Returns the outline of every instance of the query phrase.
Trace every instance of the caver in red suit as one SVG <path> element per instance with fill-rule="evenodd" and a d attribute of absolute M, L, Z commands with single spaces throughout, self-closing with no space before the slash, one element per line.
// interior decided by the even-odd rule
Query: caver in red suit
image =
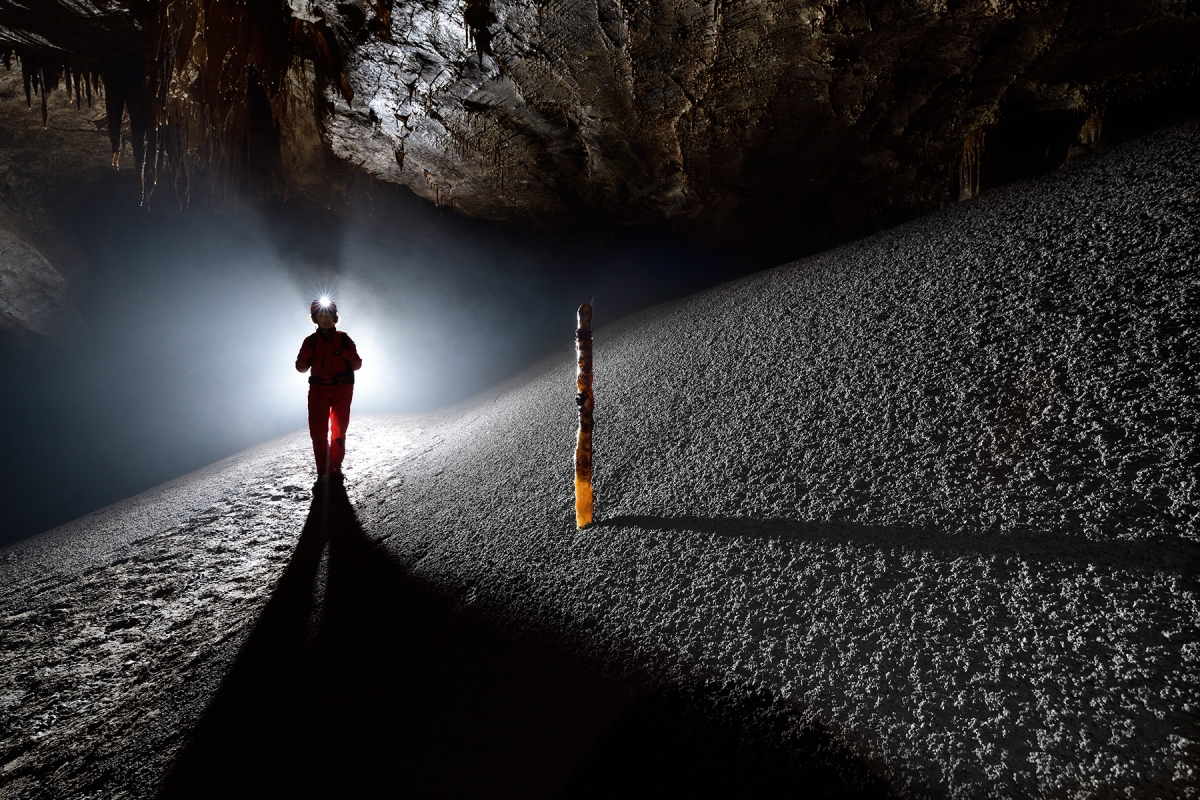
<path fill-rule="evenodd" d="M 335 329 L 338 318 L 336 305 L 330 299 L 322 298 L 311 304 L 311 318 L 318 326 L 317 331 L 304 340 L 296 361 L 296 369 L 301 372 L 309 371 L 308 417 L 319 481 L 330 476 L 340 477 L 353 392 L 354 374 L 363 364 L 349 335 Z"/>

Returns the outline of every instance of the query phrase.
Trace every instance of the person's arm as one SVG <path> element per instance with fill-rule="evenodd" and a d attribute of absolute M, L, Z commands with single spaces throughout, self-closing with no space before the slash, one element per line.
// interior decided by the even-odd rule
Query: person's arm
<path fill-rule="evenodd" d="M 359 357 L 356 346 L 352 339 L 347 335 L 343 333 L 342 347 L 336 354 L 346 362 L 353 370 L 359 370 L 362 366 L 362 359 Z"/>
<path fill-rule="evenodd" d="M 307 372 L 311 367 L 314 354 L 314 349 L 312 346 L 312 337 L 307 337 L 304 341 L 297 357 L 295 365 L 298 372 Z"/>

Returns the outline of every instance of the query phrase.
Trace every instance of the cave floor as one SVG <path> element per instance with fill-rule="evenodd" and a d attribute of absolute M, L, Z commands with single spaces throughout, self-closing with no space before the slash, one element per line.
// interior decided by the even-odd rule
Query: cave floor
<path fill-rule="evenodd" d="M 507 634 L 422 585 L 364 529 L 354 508 L 373 492 L 402 481 L 404 461 L 437 445 L 410 417 L 359 417 L 350 431 L 346 487 L 311 484 L 307 439 L 300 435 L 272 442 L 3 552 L 3 671 L 0 675 L 0 795 L 6 798 L 282 796 L 597 797 L 636 791 L 699 793 L 751 791 L 759 796 L 788 796 L 798 788 L 784 764 L 744 758 L 735 732 L 697 712 L 696 695 L 638 684 L 543 637 Z M 844 754 L 838 756 L 857 784 L 821 774 L 841 795 L 886 796 L 885 786 Z"/>

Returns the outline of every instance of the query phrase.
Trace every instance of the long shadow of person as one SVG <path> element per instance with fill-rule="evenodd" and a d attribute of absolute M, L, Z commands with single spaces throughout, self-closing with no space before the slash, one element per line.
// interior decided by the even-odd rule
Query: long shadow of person
<path fill-rule="evenodd" d="M 781 781 L 762 779 L 773 766 L 762 759 L 749 771 L 743 763 L 740 719 L 764 715 L 761 698 L 705 694 L 703 689 L 650 694 L 606 677 L 550 639 L 504 635 L 471 615 L 454 611 L 444 598 L 420 586 L 388 552 L 368 539 L 343 488 L 332 484 L 317 493 L 293 555 L 259 619 L 161 789 L 160 798 L 265 797 L 361 797 L 610 796 L 653 786 L 667 791 L 754 788 L 757 796 L 793 796 L 799 778 L 809 796 L 881 796 L 881 785 L 821 731 L 801 748 L 789 747 L 785 761 L 800 756 L 812 764 L 784 768 Z"/>
<path fill-rule="evenodd" d="M 404 682 L 413 659 L 398 658 L 398 651 L 416 647 L 429 655 L 428 639 L 438 619 L 447 613 L 429 595 L 415 591 L 405 571 L 367 540 L 343 487 L 333 484 L 318 488 L 295 551 L 257 623 L 159 794 L 165 798 L 232 796 L 316 796 L 347 791 L 366 792 L 386 773 L 378 765 L 379 750 L 396 750 L 385 758 L 389 783 L 395 779 L 396 753 L 412 752 L 405 727 L 386 717 L 397 693 L 370 691 L 382 680 Z"/>
<path fill-rule="evenodd" d="M 567 779 L 572 764 L 626 703 L 630 693 L 550 646 L 510 639 L 470 616 L 454 611 L 443 597 L 421 587 L 393 557 L 367 537 L 343 488 L 332 484 L 317 493 L 295 551 L 257 623 L 160 791 L 160 798 L 269 797 L 489 796 L 548 796 Z"/>

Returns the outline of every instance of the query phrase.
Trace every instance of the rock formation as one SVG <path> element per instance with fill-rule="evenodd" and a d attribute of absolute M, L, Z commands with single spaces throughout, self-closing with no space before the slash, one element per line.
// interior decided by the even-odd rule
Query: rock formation
<path fill-rule="evenodd" d="M 471 48 L 472 27 L 455 1 L 396 6 L 389 40 L 366 42 L 352 53 L 345 69 L 355 97 L 349 103 L 330 93 L 329 142 L 337 156 L 465 213 L 532 224 L 598 215 L 627 224 L 668 221 L 723 239 L 785 233 L 816 244 L 945 204 L 1024 170 L 1047 171 L 1092 142 L 1106 109 L 1169 83 L 1171 75 L 1195 66 L 1200 19 L 1176 4 L 1072 6 L 1064 2 L 1033 5 L 1007 2 L 794 2 L 661 0 L 645 3 L 495 2 L 490 37 Z"/>
<path fill-rule="evenodd" d="M 69 102 L 64 92 L 54 93 L 47 103 L 48 128 L 43 129 L 42 113 L 27 110 L 18 73 L 0 70 L 0 232 L 0 329 L 46 332 L 56 323 L 67 281 L 76 278 L 83 270 L 83 260 L 69 227 L 71 212 L 82 187 L 103 181 L 108 167 L 108 142 L 86 113 L 77 112 L 73 98 Z"/>
<path fill-rule="evenodd" d="M 86 264 L 70 230 L 72 213 L 82 196 L 106 180 L 108 170 L 120 164 L 111 153 L 121 149 L 123 103 L 114 110 L 115 125 L 105 125 L 105 104 L 121 94 L 104 88 L 122 86 L 116 66 L 136 62 L 142 38 L 135 14 L 112 3 L 70 3 L 22 4 L 0 0 L 0 189 L 0 330 L 48 332 L 58 324 L 65 288 L 82 274 Z M 132 158 L 126 155 L 122 166 L 132 167 Z"/>
<path fill-rule="evenodd" d="M 599 0 L 583 4 L 528 0 L 354 0 L 260 0 L 235 7 L 209 0 L 53 0 L 30 12 L 11 0 L 0 0 L 0 46 L 38 79 L 91 74 L 103 77 L 110 141 L 120 148 L 123 113 L 128 119 L 128 149 L 152 190 L 165 175 L 186 200 L 198 184 L 230 184 L 336 207 L 347 167 L 473 216 L 525 225 L 595 224 L 670 225 L 716 241 L 788 240 L 790 253 L 811 251 L 977 194 L 991 185 L 1052 170 L 1074 155 L 1160 117 L 1200 111 L 1195 69 L 1200 51 L 1200 10 L 1175 0 L 1023 3 L 1012 0 L 831 0 Z M 15 123 L 16 95 L 4 99 L 6 131 Z M 78 174 L 67 158 L 48 170 Z M 44 147 L 61 147 L 49 132 Z"/>

